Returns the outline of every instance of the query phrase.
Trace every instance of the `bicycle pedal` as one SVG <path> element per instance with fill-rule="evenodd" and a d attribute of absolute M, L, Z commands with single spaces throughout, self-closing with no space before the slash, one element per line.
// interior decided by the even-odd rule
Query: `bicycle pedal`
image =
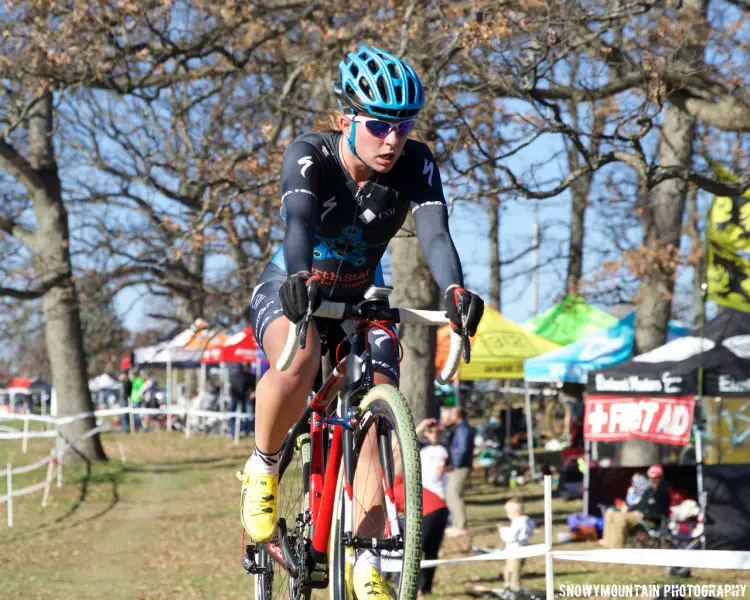
<path fill-rule="evenodd" d="M 309 584 L 311 588 L 320 589 L 326 589 L 329 585 L 329 576 L 327 564 L 323 563 L 316 563 L 310 574 Z"/>
<path fill-rule="evenodd" d="M 258 574 L 263 572 L 264 568 L 257 565 L 255 560 L 256 554 L 256 549 L 254 545 L 250 544 L 245 546 L 245 553 L 242 558 L 242 564 L 243 568 L 247 574 Z"/>

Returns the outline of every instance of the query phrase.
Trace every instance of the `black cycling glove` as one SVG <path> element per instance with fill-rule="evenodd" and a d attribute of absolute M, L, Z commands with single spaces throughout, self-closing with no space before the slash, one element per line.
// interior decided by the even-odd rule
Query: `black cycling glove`
<path fill-rule="evenodd" d="M 284 281 L 279 290 L 279 295 L 282 308 L 284 314 L 291 322 L 296 324 L 302 321 L 308 310 L 311 303 L 313 313 L 320 305 L 320 301 L 318 290 L 320 279 L 316 276 L 310 276 L 310 272 L 301 271 L 290 276 Z"/>
<path fill-rule="evenodd" d="M 483 315 L 484 307 L 484 302 L 479 296 L 468 291 L 461 287 L 454 287 L 447 290 L 445 295 L 446 305 L 446 313 L 450 320 L 452 329 L 458 333 L 465 333 L 470 336 L 474 336 L 479 323 Z M 466 332 L 463 331 L 463 325 L 464 319 L 466 324 Z"/>

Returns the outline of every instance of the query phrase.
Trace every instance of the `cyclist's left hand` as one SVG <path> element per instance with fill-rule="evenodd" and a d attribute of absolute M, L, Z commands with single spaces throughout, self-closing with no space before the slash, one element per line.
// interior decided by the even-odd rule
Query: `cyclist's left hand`
<path fill-rule="evenodd" d="M 458 333 L 465 333 L 470 336 L 474 336 L 479 323 L 483 315 L 484 307 L 484 302 L 477 294 L 471 293 L 462 287 L 458 286 L 447 289 L 445 294 L 446 306 L 446 313 L 450 320 L 452 329 Z M 466 323 L 466 332 L 463 331 L 463 324 L 464 318 Z"/>

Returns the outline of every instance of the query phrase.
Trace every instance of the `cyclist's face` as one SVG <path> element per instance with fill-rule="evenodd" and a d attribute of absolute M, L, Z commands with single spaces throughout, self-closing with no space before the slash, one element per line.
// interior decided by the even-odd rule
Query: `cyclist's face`
<path fill-rule="evenodd" d="M 365 121 L 370 120 L 378 120 L 367 117 L 357 117 L 357 122 L 355 134 L 355 144 L 356 150 L 362 160 L 375 171 L 382 173 L 387 173 L 392 169 L 400 155 L 408 138 L 408 134 L 400 134 L 397 127 L 393 127 L 384 136 L 380 137 L 372 133 L 368 128 Z M 342 128 L 345 136 L 349 136 L 351 132 L 352 122 L 347 116 L 342 119 Z"/>

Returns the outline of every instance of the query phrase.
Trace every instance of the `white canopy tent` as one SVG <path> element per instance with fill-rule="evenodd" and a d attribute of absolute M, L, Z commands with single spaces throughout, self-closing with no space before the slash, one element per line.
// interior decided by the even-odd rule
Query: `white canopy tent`
<path fill-rule="evenodd" d="M 90 392 L 98 392 L 102 390 L 116 389 L 120 388 L 120 383 L 113 377 L 107 373 L 103 373 L 91 379 L 90 379 L 88 384 Z"/>
<path fill-rule="evenodd" d="M 202 319 L 197 319 L 190 327 L 180 332 L 170 339 L 155 345 L 136 349 L 134 353 L 136 364 L 141 367 L 166 368 L 167 406 L 170 407 L 173 385 L 173 369 L 199 367 L 202 354 L 209 345 L 226 340 L 226 335 L 210 328 L 207 322 Z M 171 428 L 171 413 L 167 413 L 168 428 Z"/>

